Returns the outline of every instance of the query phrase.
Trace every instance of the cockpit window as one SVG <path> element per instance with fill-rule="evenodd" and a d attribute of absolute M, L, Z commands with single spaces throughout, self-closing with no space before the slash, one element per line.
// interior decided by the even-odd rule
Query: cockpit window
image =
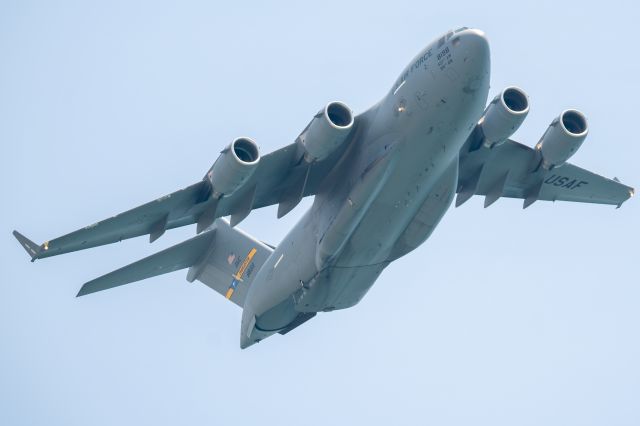
<path fill-rule="evenodd" d="M 457 33 L 468 29 L 468 27 L 461 27 L 457 29 L 456 28 L 455 33 Z"/>

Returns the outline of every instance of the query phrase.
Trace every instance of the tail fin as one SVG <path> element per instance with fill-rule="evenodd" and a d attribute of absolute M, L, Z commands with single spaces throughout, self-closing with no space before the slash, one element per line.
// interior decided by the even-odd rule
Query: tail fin
<path fill-rule="evenodd" d="M 248 290 L 257 272 L 274 250 L 271 247 L 259 241 L 235 227 L 231 227 L 228 222 L 222 219 L 217 219 L 213 228 L 216 234 L 212 244 L 208 252 L 199 263 L 190 268 L 187 278 L 190 282 L 197 280 L 205 284 L 242 308 Z"/>
<path fill-rule="evenodd" d="M 238 305 L 242 307 L 248 290 L 258 270 L 274 250 L 273 249 L 236 228 L 231 228 L 228 222 L 218 218 L 211 229 L 193 238 L 88 282 L 81 288 L 77 297 L 182 269 L 190 268 L 186 279 L 191 282 L 197 279 Z"/>

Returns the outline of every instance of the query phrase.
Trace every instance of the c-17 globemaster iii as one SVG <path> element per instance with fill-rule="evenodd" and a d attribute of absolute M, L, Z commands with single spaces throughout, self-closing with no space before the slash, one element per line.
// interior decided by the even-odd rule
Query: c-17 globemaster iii
<path fill-rule="evenodd" d="M 168 229 L 196 223 L 197 236 L 82 285 L 80 296 L 188 267 L 187 281 L 199 280 L 243 309 L 240 342 L 243 349 L 273 334 L 285 334 L 321 312 L 352 307 L 360 301 L 388 264 L 420 246 L 430 235 L 456 196 L 456 207 L 475 194 L 485 196 L 485 208 L 502 197 L 523 199 L 525 208 L 540 199 L 619 205 L 633 195 L 634 189 L 567 163 L 588 135 L 586 116 L 574 109 L 565 110 L 553 120 L 533 149 L 509 139 L 525 119 L 530 108 L 527 94 L 517 87 L 506 87 L 486 107 L 490 75 L 489 45 L 483 32 L 462 27 L 435 40 L 411 61 L 382 101 L 356 116 L 343 102 L 330 102 L 313 117 L 294 143 L 261 157 L 255 141 L 240 136 L 224 149 L 202 181 L 141 206 L 39 245 L 14 231 L 16 237 L 34 260 L 149 234 L 152 243 Z M 277 247 L 270 246 L 234 227 L 254 209 L 278 204 L 278 218 L 292 210 L 304 197 L 315 195 L 312 206 Z"/>

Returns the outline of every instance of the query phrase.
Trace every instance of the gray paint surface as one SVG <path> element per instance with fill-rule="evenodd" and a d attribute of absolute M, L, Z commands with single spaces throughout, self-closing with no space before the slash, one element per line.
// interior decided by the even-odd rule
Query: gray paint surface
<path fill-rule="evenodd" d="M 413 58 L 384 98 L 356 118 L 344 103 L 332 102 L 315 115 L 294 143 L 260 158 L 256 143 L 245 138 L 244 164 L 236 153 L 235 141 L 222 151 L 202 182 L 39 245 L 17 232 L 13 234 L 33 260 L 116 242 L 146 233 L 154 243 L 169 228 L 197 223 L 196 232 L 201 235 L 88 282 L 78 291 L 78 297 L 189 267 L 187 282 L 201 281 L 243 308 L 239 345 L 244 349 L 278 332 L 286 334 L 318 313 L 353 307 L 361 300 L 387 265 L 416 248 L 433 232 L 457 191 L 456 207 L 464 203 L 474 194 L 486 194 L 485 208 L 504 196 L 524 199 L 524 208 L 539 200 L 564 200 L 621 205 L 633 195 L 635 189 L 555 159 L 552 166 L 546 166 L 548 149 L 566 151 L 575 135 L 563 140 L 542 138 L 535 150 L 508 139 L 517 129 L 510 118 L 496 120 L 497 114 L 512 118 L 503 90 L 484 110 L 488 94 L 491 63 L 489 44 L 484 32 L 463 27 L 438 37 Z M 280 218 L 307 194 L 315 196 L 312 207 L 273 250 L 234 227 L 254 209 L 279 202 L 278 214 Z M 502 136 L 485 141 L 485 126 L 490 126 Z M 526 94 L 519 89 L 520 111 L 529 110 Z M 231 214 L 230 226 L 214 218 Z M 587 124 L 583 121 L 581 132 L 587 133 Z"/>

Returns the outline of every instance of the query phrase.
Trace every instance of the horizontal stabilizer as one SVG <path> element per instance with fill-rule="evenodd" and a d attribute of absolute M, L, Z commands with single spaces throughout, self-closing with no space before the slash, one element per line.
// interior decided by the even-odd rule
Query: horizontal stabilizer
<path fill-rule="evenodd" d="M 84 284 L 77 295 L 78 297 L 95 292 L 112 288 L 159 275 L 190 267 L 197 263 L 206 254 L 214 239 L 215 229 L 204 233 L 167 249 L 95 279 Z"/>
<path fill-rule="evenodd" d="M 37 244 L 30 240 L 26 237 L 18 232 L 19 231 L 14 230 L 13 233 L 14 236 L 27 252 L 30 255 L 32 263 L 37 258 L 39 253 L 41 249 Z"/>

